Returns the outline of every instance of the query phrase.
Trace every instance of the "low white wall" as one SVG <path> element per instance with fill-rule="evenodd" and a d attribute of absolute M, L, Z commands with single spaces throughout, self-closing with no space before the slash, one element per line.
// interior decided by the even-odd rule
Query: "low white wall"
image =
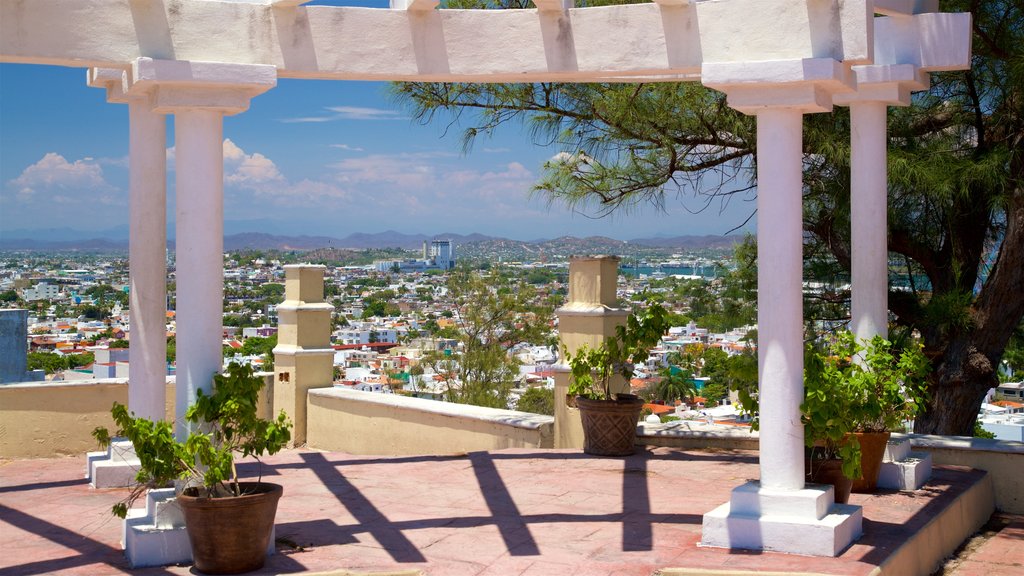
<path fill-rule="evenodd" d="M 988 471 L 993 481 L 996 507 L 1001 511 L 1017 514 L 1024 514 L 1024 443 L 1018 442 L 967 437 L 922 435 L 912 434 L 902 435 L 894 434 L 893 437 L 906 437 L 910 439 L 913 449 L 917 451 L 926 451 L 931 453 L 934 464 L 964 466 Z"/>
<path fill-rule="evenodd" d="M 0 458 L 46 458 L 60 455 L 81 454 L 99 449 L 91 435 L 96 426 L 114 427 L 110 411 L 114 402 L 128 403 L 128 381 L 124 379 L 81 380 L 8 384 L 0 385 Z M 165 396 L 165 406 L 169 417 L 173 417 L 174 387 L 173 381 L 168 381 Z"/>
<path fill-rule="evenodd" d="M 357 454 L 404 455 L 445 454 L 513 448 L 549 448 L 553 446 L 554 417 L 514 411 L 495 409 L 386 394 L 363 392 L 339 388 L 311 389 L 307 397 L 307 444 L 313 448 Z"/>

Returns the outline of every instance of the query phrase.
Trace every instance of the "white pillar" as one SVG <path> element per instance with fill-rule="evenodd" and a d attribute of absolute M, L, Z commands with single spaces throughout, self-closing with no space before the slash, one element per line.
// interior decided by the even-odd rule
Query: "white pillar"
<path fill-rule="evenodd" d="M 134 98 L 129 101 L 129 188 L 130 230 L 129 253 L 130 279 L 130 345 L 129 350 L 130 372 L 128 395 L 128 409 L 138 416 L 156 420 L 165 418 L 166 356 L 166 120 L 164 115 L 153 113 L 146 99 Z"/>
<path fill-rule="evenodd" d="M 876 335 L 887 336 L 888 255 L 887 244 L 887 170 L 886 103 L 878 101 L 858 101 L 850 103 L 851 145 L 851 330 L 858 339 L 869 339 Z"/>
<path fill-rule="evenodd" d="M 176 420 L 175 431 L 179 438 L 188 434 L 188 424 L 182 416 L 189 405 L 193 403 L 198 389 L 211 391 L 213 375 L 220 371 L 222 364 L 223 257 L 223 113 L 217 110 L 183 109 L 175 113 L 176 228 L 176 317 L 177 321 Z"/>
<path fill-rule="evenodd" d="M 760 462 L 761 484 L 764 488 L 798 490 L 804 487 L 803 432 L 799 407 L 803 399 L 802 277 L 802 112 L 795 108 L 768 108 L 757 112 L 758 305 L 758 344 L 760 397 Z"/>

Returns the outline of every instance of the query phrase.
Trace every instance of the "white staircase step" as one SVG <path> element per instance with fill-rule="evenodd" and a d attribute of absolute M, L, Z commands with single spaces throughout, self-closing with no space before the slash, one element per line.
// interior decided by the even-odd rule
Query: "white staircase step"
<path fill-rule="evenodd" d="M 122 542 L 127 557 L 132 567 L 159 566 L 173 564 L 190 563 L 192 559 L 191 548 L 181 511 L 174 500 L 175 492 L 173 488 L 148 491 L 145 509 L 131 509 L 124 523 Z"/>
<path fill-rule="evenodd" d="M 932 461 L 931 454 L 927 452 L 910 452 L 908 456 L 898 461 L 882 463 L 877 484 L 879 488 L 901 490 L 917 490 L 930 478 L 932 467 Z"/>
<path fill-rule="evenodd" d="M 895 439 L 891 438 L 887 443 L 883 457 L 883 462 L 895 462 L 906 459 L 910 456 L 911 446 L 910 441 L 906 439 Z"/>
<path fill-rule="evenodd" d="M 134 446 L 127 440 L 123 438 L 114 438 L 105 452 L 87 452 L 86 472 L 85 476 L 94 488 L 130 487 L 134 482 L 140 464 L 135 453 Z"/>

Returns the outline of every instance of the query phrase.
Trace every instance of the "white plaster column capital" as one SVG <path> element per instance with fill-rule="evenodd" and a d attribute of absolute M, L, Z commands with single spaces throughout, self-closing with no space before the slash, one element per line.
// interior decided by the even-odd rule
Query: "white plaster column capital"
<path fill-rule="evenodd" d="M 704 63 L 701 72 L 702 83 L 706 86 L 726 93 L 729 106 L 743 113 L 752 115 L 769 108 L 791 109 L 804 113 L 830 112 L 834 94 L 854 91 L 856 82 L 848 66 L 832 58 L 805 58 L 805 59 L 752 62 L 718 62 Z"/>
<path fill-rule="evenodd" d="M 928 72 L 913 64 L 876 64 L 851 66 L 851 73 L 856 81 L 856 90 L 852 92 L 845 92 L 834 94 L 833 99 L 835 105 L 846 106 L 860 102 L 879 102 L 891 106 L 909 106 L 912 92 L 926 90 L 931 86 Z"/>
<path fill-rule="evenodd" d="M 87 77 L 86 82 L 89 87 L 105 89 L 107 93 L 107 99 L 108 103 L 128 103 L 131 98 L 128 93 L 128 75 L 126 71 L 118 68 L 89 68 L 87 71 Z"/>
<path fill-rule="evenodd" d="M 131 84 L 128 92 L 148 95 L 153 112 L 167 114 L 188 110 L 202 110 L 218 112 L 224 115 L 233 115 L 247 110 L 252 98 L 276 86 L 277 72 L 274 66 L 266 65 L 160 60 L 149 58 L 138 58 L 132 62 L 130 73 Z"/>

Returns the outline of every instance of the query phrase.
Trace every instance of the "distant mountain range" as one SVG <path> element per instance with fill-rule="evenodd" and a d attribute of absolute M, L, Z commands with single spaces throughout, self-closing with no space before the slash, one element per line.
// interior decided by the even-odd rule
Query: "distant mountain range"
<path fill-rule="evenodd" d="M 419 249 L 425 241 L 436 239 L 450 239 L 456 246 L 474 244 L 536 246 L 538 250 L 547 250 L 571 253 L 592 253 L 596 250 L 619 253 L 628 250 L 629 245 L 657 248 L 684 249 L 728 248 L 740 240 L 740 236 L 720 236 L 716 235 L 643 238 L 624 241 L 606 237 L 577 238 L 569 236 L 552 239 L 540 239 L 527 242 L 474 233 L 469 235 L 446 233 L 432 235 L 408 234 L 391 230 L 377 233 L 354 233 L 344 238 L 299 235 L 295 236 L 253 232 L 244 232 L 224 235 L 224 250 L 254 249 L 263 250 L 311 250 L 321 248 L 357 249 L 386 248 Z M 76 250 L 94 252 L 127 250 L 127 229 L 117 228 L 103 231 L 86 232 L 67 229 L 39 230 L 15 230 L 3 233 L 0 239 L 0 250 L 30 250 L 49 251 Z M 167 243 L 172 250 L 175 245 L 172 240 Z"/>

